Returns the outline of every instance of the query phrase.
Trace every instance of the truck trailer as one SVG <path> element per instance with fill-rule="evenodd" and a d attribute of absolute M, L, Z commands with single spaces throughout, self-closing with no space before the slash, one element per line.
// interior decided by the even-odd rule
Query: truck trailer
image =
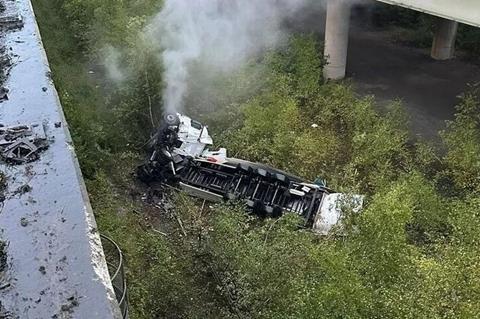
<path fill-rule="evenodd" d="M 138 177 L 144 182 L 150 184 L 166 184 L 177 187 L 190 195 L 213 202 L 220 202 L 232 200 L 242 201 L 251 212 L 263 218 L 278 218 L 287 213 L 293 213 L 303 218 L 304 226 L 325 235 L 341 221 L 347 208 L 354 212 L 359 212 L 363 204 L 363 196 L 338 193 L 329 188 L 322 182 L 309 182 L 298 177 L 267 165 L 229 157 L 225 148 L 213 151 L 209 149 L 214 143 L 208 132 L 208 127 L 183 114 L 165 114 L 159 127 L 148 143 L 149 157 L 137 170 Z"/>

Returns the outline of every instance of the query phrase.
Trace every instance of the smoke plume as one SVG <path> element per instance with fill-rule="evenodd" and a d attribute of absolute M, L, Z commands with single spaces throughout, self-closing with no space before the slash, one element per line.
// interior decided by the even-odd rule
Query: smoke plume
<path fill-rule="evenodd" d="M 280 44 L 285 38 L 285 34 L 282 29 L 282 22 L 312 2 L 322 2 L 307 0 L 166 0 L 162 10 L 147 27 L 147 35 L 153 44 L 158 46 L 164 69 L 165 88 L 163 93 L 164 109 L 167 112 L 181 111 L 184 106 L 184 99 L 188 91 L 188 81 L 191 74 L 191 66 L 196 63 L 201 63 L 213 72 L 230 72 L 242 65 L 248 59 L 268 48 L 272 48 Z"/>
<path fill-rule="evenodd" d="M 121 65 L 121 59 L 122 55 L 120 51 L 112 46 L 109 45 L 104 48 L 103 52 L 103 63 L 106 71 L 106 75 L 109 80 L 113 81 L 113 83 L 122 83 L 126 78 L 126 72 L 125 68 Z"/>

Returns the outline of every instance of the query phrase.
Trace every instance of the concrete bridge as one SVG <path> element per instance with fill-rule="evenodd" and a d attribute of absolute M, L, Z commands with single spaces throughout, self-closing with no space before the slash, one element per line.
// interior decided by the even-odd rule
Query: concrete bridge
<path fill-rule="evenodd" d="M 377 1 L 410 9 L 426 13 L 438 17 L 436 29 L 432 44 L 431 55 L 433 59 L 440 60 L 446 60 L 450 59 L 454 56 L 456 33 L 457 33 L 458 23 L 468 24 L 473 26 L 480 27 L 480 0 L 475 0 L 377 0 Z M 348 39 L 350 20 L 350 10 L 352 1 L 346 0 L 329 0 L 327 7 L 327 13 L 325 33 L 325 56 L 327 57 L 328 63 L 324 70 L 325 79 L 340 79 L 345 77 L 348 48 Z"/>
<path fill-rule="evenodd" d="M 124 288 L 121 275 L 110 276 L 104 252 L 88 196 L 56 89 L 54 85 L 30 0 L 8 1 L 0 0 L 0 248 L 0 318 L 70 318 L 115 319 L 126 318 L 126 308 L 124 304 L 121 312 L 116 298 Z M 120 270 L 121 262 L 116 265 Z"/>

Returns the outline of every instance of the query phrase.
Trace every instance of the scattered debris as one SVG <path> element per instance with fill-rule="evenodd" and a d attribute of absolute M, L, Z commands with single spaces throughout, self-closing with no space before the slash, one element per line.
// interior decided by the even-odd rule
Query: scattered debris
<path fill-rule="evenodd" d="M 37 155 L 38 148 L 31 142 L 25 139 L 21 139 L 16 141 L 9 146 L 4 149 L 2 156 L 8 161 L 14 163 L 19 164 L 32 161 L 36 159 L 38 154 Z"/>
<path fill-rule="evenodd" d="M 7 54 L 5 54 L 5 49 L 3 48 L 0 52 L 2 55 L 0 57 L 0 65 L 2 68 L 7 67 L 8 67 L 12 66 L 12 62 L 10 56 Z"/>
<path fill-rule="evenodd" d="M 48 147 L 48 143 L 45 131 L 42 125 L 36 124 L 34 125 L 21 125 L 6 127 L 0 127 L 0 158 L 12 164 L 24 164 L 38 159 L 40 152 Z"/>
<path fill-rule="evenodd" d="M 0 87 L 0 102 L 1 102 L 5 101 L 9 99 L 8 96 L 9 89 L 5 87 Z"/>
<path fill-rule="evenodd" d="M 0 240 L 0 272 L 2 272 L 6 269 L 7 265 L 7 252 L 6 254 L 7 243 L 3 241 Z"/>
<path fill-rule="evenodd" d="M 13 318 L 11 313 L 9 311 L 5 310 L 5 309 L 2 304 L 0 300 L 0 319 L 9 319 Z"/>
<path fill-rule="evenodd" d="M 22 217 L 20 221 L 21 226 L 23 227 L 27 227 L 29 223 L 27 219 L 24 217 Z"/>
<path fill-rule="evenodd" d="M 13 193 L 13 195 L 22 195 L 27 193 L 31 191 L 32 189 L 32 187 L 30 185 L 26 184 L 23 185 L 18 187 Z"/>
<path fill-rule="evenodd" d="M 47 274 L 46 273 L 46 270 L 45 265 L 44 267 L 43 265 L 39 267 L 39 272 L 43 275 Z"/>
<path fill-rule="evenodd" d="M 18 29 L 23 27 L 24 23 L 23 19 L 21 15 L 13 15 L 15 16 L 10 16 L 0 17 L 0 29 L 3 30 L 13 30 Z"/>
<path fill-rule="evenodd" d="M 57 122 L 53 125 L 55 125 L 55 128 L 59 128 L 63 125 L 62 124 L 61 122 Z"/>
<path fill-rule="evenodd" d="M 2 172 L 0 170 L 0 203 L 1 203 L 6 200 L 5 193 L 5 192 L 7 188 L 7 179 L 6 175 Z"/>
<path fill-rule="evenodd" d="M 7 266 L 7 255 L 6 251 L 7 243 L 4 243 L 6 242 L 0 240 L 0 290 L 6 289 L 6 288 L 10 287 L 10 283 L 6 282 L 6 283 L 2 280 L 3 276 L 4 275 L 2 273 L 6 270 Z M 0 301 L 0 319 L 6 319 L 11 318 L 11 314 L 3 307 L 1 300 Z"/>
<path fill-rule="evenodd" d="M 5 279 L 4 274 L 7 268 L 8 257 L 7 254 L 6 249 L 8 245 L 7 243 L 1 240 L 0 241 L 0 290 L 2 290 L 6 289 L 10 287 L 10 283 Z M 10 312 L 6 310 L 2 304 L 1 299 L 0 301 L 0 319 L 7 319 L 12 318 Z"/>
<path fill-rule="evenodd" d="M 79 305 L 79 303 L 76 297 L 72 296 L 67 299 L 67 303 L 62 305 L 61 308 L 61 310 L 62 312 L 73 313 L 73 309 Z M 54 318 L 59 318 L 56 314 Z M 59 317 L 62 318 L 64 317 Z"/>
<path fill-rule="evenodd" d="M 0 47 L 0 83 L 3 83 L 7 77 L 10 71 L 10 69 L 13 64 L 10 57 L 6 52 L 6 51 L 4 47 Z M 1 87 L 0 90 L 0 95 L 1 97 L 0 102 L 4 101 L 4 100 L 8 99 L 8 95 L 7 94 L 9 90 L 5 87 Z"/>

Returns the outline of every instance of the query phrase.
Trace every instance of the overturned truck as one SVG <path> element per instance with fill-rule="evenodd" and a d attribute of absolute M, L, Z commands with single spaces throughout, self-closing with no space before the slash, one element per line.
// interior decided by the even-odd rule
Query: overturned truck
<path fill-rule="evenodd" d="M 334 192 L 321 182 L 309 183 L 300 178 L 263 164 L 227 157 L 227 151 L 223 148 L 212 152 L 207 147 L 213 144 L 207 127 L 187 116 L 178 113 L 165 115 L 160 126 L 148 144 L 151 155 L 145 163 L 138 167 L 137 176 L 146 183 L 163 183 L 177 186 L 189 194 L 209 201 L 218 202 L 226 200 L 242 200 L 250 210 L 259 216 L 277 218 L 288 212 L 296 214 L 304 218 L 304 226 L 312 228 L 325 235 L 343 216 L 342 212 L 346 207 L 355 212 L 360 211 L 364 197 L 357 195 L 347 195 Z"/>

